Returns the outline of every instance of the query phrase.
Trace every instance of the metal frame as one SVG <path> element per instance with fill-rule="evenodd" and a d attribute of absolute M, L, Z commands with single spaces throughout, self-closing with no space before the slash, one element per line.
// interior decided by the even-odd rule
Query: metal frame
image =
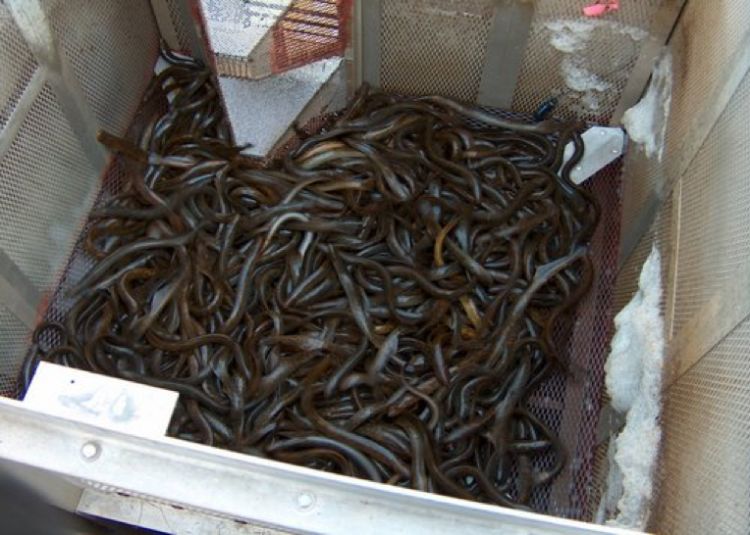
<path fill-rule="evenodd" d="M 642 47 L 641 52 L 630 75 L 617 107 L 610 120 L 610 124 L 615 125 L 620 124 L 622 117 L 626 110 L 636 104 L 641 97 L 651 76 L 653 65 L 670 37 L 686 4 L 687 0 L 665 0 L 656 13 L 647 38 Z"/>
<path fill-rule="evenodd" d="M 207 514 L 299 532 L 334 533 L 403 533 L 432 535 L 452 533 L 497 533 L 499 529 L 505 534 L 624 534 L 633 532 L 439 496 L 326 473 L 164 437 L 142 438 L 44 414 L 25 407 L 21 401 L 0 398 L 0 458 L 46 470 L 52 474 L 103 490 L 115 491 L 173 504 Z"/>
<path fill-rule="evenodd" d="M 518 2 L 514 0 L 495 0 L 493 21 L 487 44 L 487 52 L 484 62 L 477 98 L 477 103 L 484 105 L 508 109 L 512 107 L 513 99 L 531 27 L 535 7 L 533 2 Z"/>

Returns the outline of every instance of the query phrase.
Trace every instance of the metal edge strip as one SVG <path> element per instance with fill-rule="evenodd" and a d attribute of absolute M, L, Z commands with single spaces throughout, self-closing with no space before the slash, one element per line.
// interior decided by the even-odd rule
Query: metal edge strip
<path fill-rule="evenodd" d="M 375 88 L 380 88 L 381 56 L 381 34 L 382 0 L 359 0 L 359 22 L 361 50 L 360 63 L 362 71 L 362 81 Z"/>
<path fill-rule="evenodd" d="M 479 104 L 507 109 L 511 107 L 530 31 L 535 9 L 535 2 L 518 2 L 514 0 L 495 0 L 493 18 L 488 39 L 476 101 Z"/>
<path fill-rule="evenodd" d="M 688 0 L 666 0 L 658 9 L 651 25 L 647 39 L 641 48 L 641 51 L 631 72 L 616 108 L 610 120 L 610 125 L 618 125 L 625 111 L 637 103 L 643 93 L 650 78 L 653 66 L 663 47 L 667 42 Z"/>
<path fill-rule="evenodd" d="M 0 399 L 0 457 L 40 468 L 61 476 L 96 482 L 101 486 L 109 486 L 242 520 L 304 532 L 349 533 L 354 529 L 359 533 L 403 533 L 431 535 L 454 533 L 502 533 L 510 535 L 528 534 L 633 533 L 629 531 L 460 500 L 331 474 L 169 438 L 145 438 L 132 436 L 35 412 L 16 400 Z"/>
<path fill-rule="evenodd" d="M 46 13 L 40 0 L 6 0 L 5 4 L 26 42 L 39 64 L 47 67 L 47 81 L 53 89 L 63 112 L 85 155 L 94 169 L 98 172 L 105 168 L 107 161 L 106 153 L 96 140 L 96 134 L 98 130 L 98 122 L 86 101 L 82 87 L 65 59 L 61 54 L 55 39 Z"/>
<path fill-rule="evenodd" d="M 27 115 L 31 109 L 34 102 L 44 87 L 47 77 L 45 67 L 41 66 L 36 68 L 31 78 L 25 87 L 8 120 L 4 127 L 0 133 L 0 160 L 4 157 L 14 142 L 17 135 Z"/>

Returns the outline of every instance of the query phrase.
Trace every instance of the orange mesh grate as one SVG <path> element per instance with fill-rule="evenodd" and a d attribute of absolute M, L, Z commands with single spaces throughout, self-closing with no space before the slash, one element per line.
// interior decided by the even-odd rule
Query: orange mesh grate
<path fill-rule="evenodd" d="M 276 74 L 285 71 L 326 58 L 343 55 L 348 43 L 350 22 L 352 9 L 352 0 L 294 0 L 288 10 L 272 28 L 271 71 Z"/>

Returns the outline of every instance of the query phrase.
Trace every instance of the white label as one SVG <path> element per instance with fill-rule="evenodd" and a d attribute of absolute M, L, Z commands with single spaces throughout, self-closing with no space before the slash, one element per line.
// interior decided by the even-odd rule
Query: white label
<path fill-rule="evenodd" d="M 135 435 L 152 437 L 165 435 L 178 397 L 176 392 L 41 361 L 37 369 L 24 399 L 24 404 L 40 412 L 75 420 Z"/>

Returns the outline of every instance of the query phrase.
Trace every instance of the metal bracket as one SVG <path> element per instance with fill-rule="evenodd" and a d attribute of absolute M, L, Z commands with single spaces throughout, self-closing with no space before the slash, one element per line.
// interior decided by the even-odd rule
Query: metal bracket
<path fill-rule="evenodd" d="M 357 38 L 355 45 L 357 49 L 356 56 L 358 73 L 360 78 L 359 83 L 365 82 L 376 89 L 380 87 L 380 65 L 381 61 L 380 52 L 380 44 L 382 4 L 381 0 L 358 0 L 355 15 L 358 19 L 358 25 L 356 34 Z"/>

